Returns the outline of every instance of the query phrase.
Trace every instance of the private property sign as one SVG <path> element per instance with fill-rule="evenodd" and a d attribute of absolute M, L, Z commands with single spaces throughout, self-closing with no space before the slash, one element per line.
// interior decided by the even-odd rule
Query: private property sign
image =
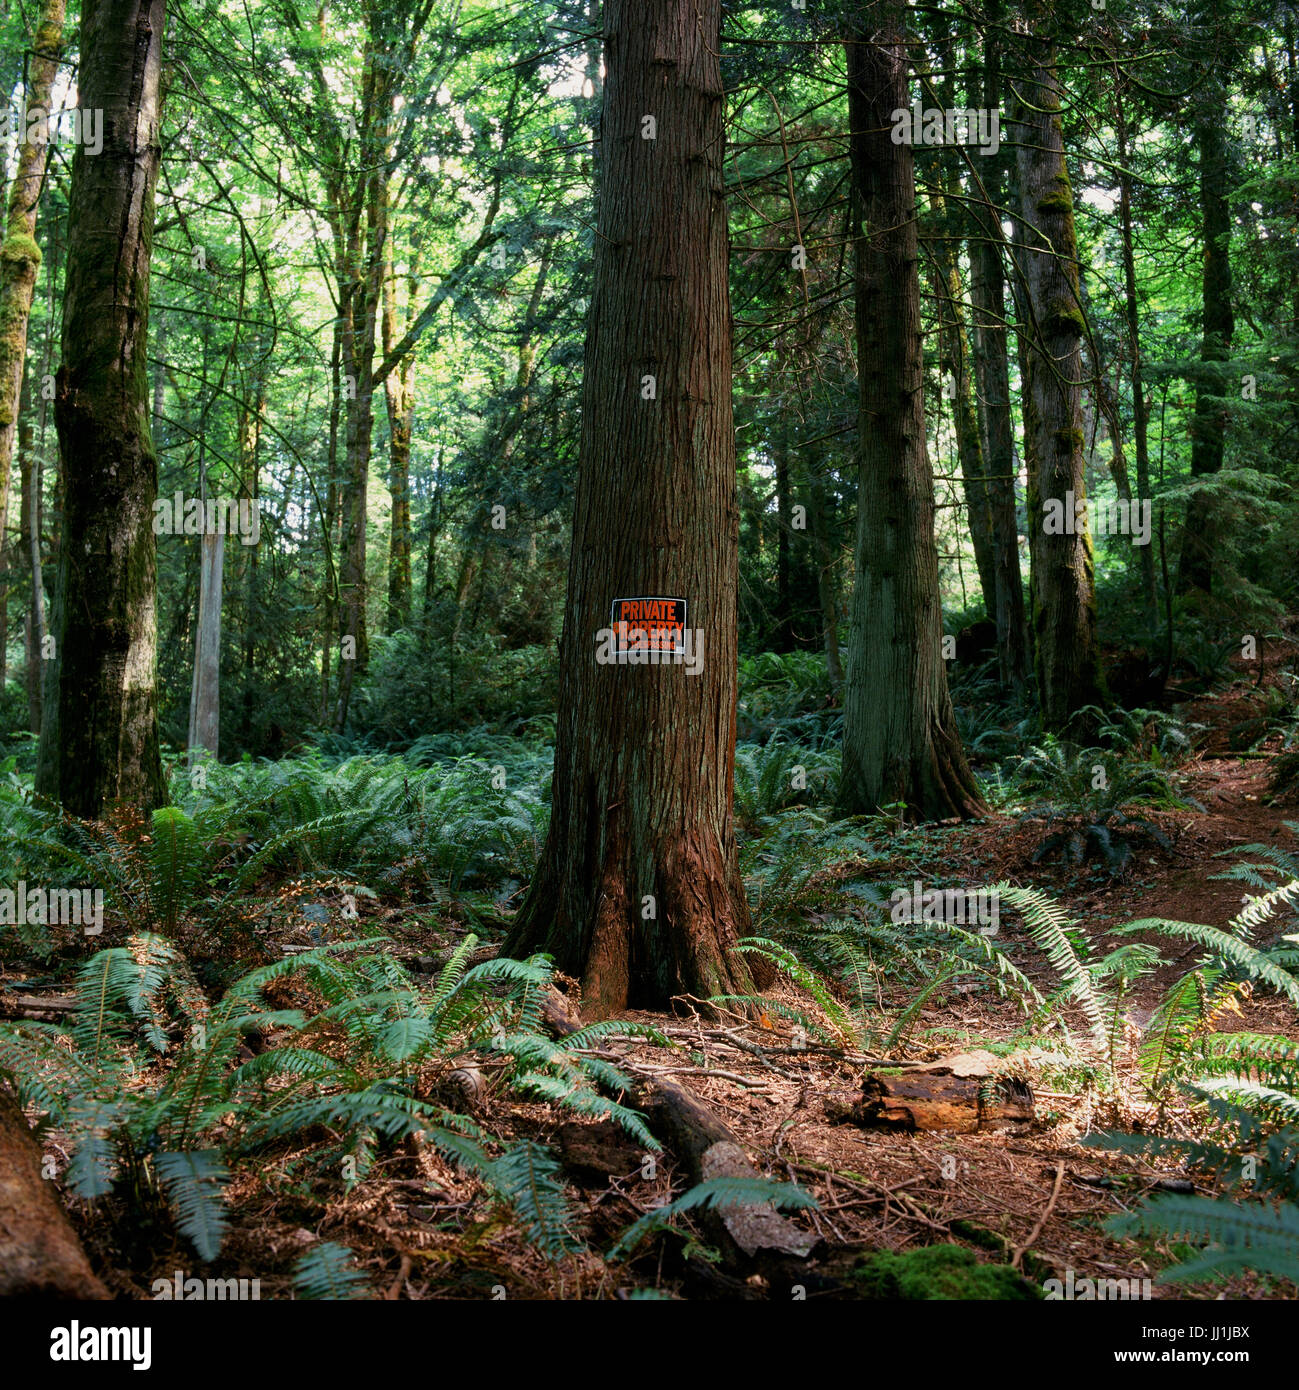
<path fill-rule="evenodd" d="M 613 652 L 616 657 L 624 655 L 654 653 L 671 658 L 686 656 L 686 631 L 687 603 L 685 598 L 655 596 L 613 599 L 610 625 L 613 635 Z"/>

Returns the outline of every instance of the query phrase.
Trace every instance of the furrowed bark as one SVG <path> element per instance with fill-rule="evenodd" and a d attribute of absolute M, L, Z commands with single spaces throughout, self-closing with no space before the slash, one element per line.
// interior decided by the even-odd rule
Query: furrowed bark
<path fill-rule="evenodd" d="M 659 0 L 651 6 L 611 0 L 604 7 L 606 70 L 602 135 L 600 211 L 586 349 L 580 456 L 564 629 L 560 644 L 561 686 L 550 830 L 537 873 L 505 948 L 513 956 L 543 949 L 582 983 L 584 1016 L 607 1017 L 630 1007 L 667 1008 L 675 994 L 751 993 L 754 977 L 734 945 L 750 926 L 731 819 L 736 700 L 738 537 L 723 159 L 723 91 L 718 59 L 721 0 Z M 687 627 L 703 631 L 703 668 L 693 676 L 680 664 L 624 665 L 597 663 L 597 633 L 608 626 L 615 597 L 678 596 L 687 599 Z"/>

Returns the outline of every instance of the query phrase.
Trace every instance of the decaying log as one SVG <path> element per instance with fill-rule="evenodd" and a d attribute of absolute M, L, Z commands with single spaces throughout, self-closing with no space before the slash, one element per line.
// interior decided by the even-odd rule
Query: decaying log
<path fill-rule="evenodd" d="M 564 1168 L 580 1179 L 606 1181 L 611 1177 L 622 1178 L 635 1173 L 642 1166 L 644 1151 L 640 1144 L 623 1131 L 606 1122 L 594 1123 L 569 1122 L 560 1126 L 557 1135 Z"/>
<path fill-rule="evenodd" d="M 659 1077 L 637 1099 L 652 1131 L 681 1163 L 694 1184 L 721 1178 L 754 1178 L 760 1175 L 731 1130 L 697 1096 L 675 1082 Z M 768 1204 L 711 1209 L 700 1213 L 716 1235 L 727 1239 L 747 1257 L 762 1251 L 805 1258 L 816 1246 L 818 1237 L 795 1226 Z"/>
<path fill-rule="evenodd" d="M 75 995 L 34 995 L 0 994 L 0 1017 L 44 1020 L 63 1016 L 75 1009 L 77 1001 Z"/>
<path fill-rule="evenodd" d="M 575 1014 L 568 1000 L 554 987 L 547 987 L 541 994 L 540 1018 L 543 1025 L 552 1036 L 561 1040 L 580 1030 L 582 1024 Z"/>
<path fill-rule="evenodd" d="M 962 1133 L 993 1130 L 1016 1130 L 1034 1119 L 1033 1093 L 1026 1082 L 1011 1076 L 994 1074 L 999 1059 L 985 1053 L 972 1053 L 950 1058 L 902 1073 L 875 1071 L 864 1078 L 861 1099 L 851 1108 L 848 1118 L 865 1127 Z"/>
<path fill-rule="evenodd" d="M 7 1092 L 0 1088 L 0 1298 L 32 1296 L 61 1299 L 108 1299 L 108 1292 L 93 1273 L 78 1238 L 58 1200 L 53 1184 L 42 1176 L 42 1155 L 19 1106 Z"/>

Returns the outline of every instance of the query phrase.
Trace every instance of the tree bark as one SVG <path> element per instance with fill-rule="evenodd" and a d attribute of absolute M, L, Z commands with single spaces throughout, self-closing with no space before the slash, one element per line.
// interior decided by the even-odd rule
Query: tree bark
<path fill-rule="evenodd" d="M 998 673 L 1002 689 L 1019 690 L 1029 673 L 1029 645 L 1019 553 L 1016 490 L 1016 465 L 1010 397 L 1004 263 L 1005 242 L 1001 210 L 1006 198 L 1005 154 L 1001 151 L 978 158 L 980 184 L 972 206 L 976 232 L 970 239 L 971 293 L 977 390 L 981 408 L 985 468 L 992 521 Z M 991 32 L 985 42 L 983 105 L 988 111 L 1001 109 L 1000 47 Z M 989 6 L 989 25 L 1000 21 L 1000 0 Z"/>
<path fill-rule="evenodd" d="M 1035 651 L 1042 720 L 1047 729 L 1064 730 L 1081 707 L 1104 702 L 1097 641 L 1092 540 L 1085 516 L 1078 525 L 1071 500 L 1086 499 L 1081 403 L 1083 311 L 1081 306 L 1073 196 L 1064 156 L 1060 111 L 1060 88 L 1054 43 L 1048 39 L 1030 40 L 1031 70 L 1020 83 L 1013 138 L 1017 140 L 1024 299 L 1029 337 L 1024 346 L 1024 402 Z M 1061 528 L 1058 534 L 1047 532 L 1048 517 Z"/>
<path fill-rule="evenodd" d="M 220 671 L 222 589 L 225 535 L 220 532 L 201 536 L 199 602 L 187 748 L 192 766 L 199 750 L 206 750 L 215 759 L 219 753 Z"/>
<path fill-rule="evenodd" d="M 9 561 L 7 540 L 10 481 L 27 346 L 29 320 L 41 254 L 34 237 L 38 207 L 44 180 L 50 96 L 58 68 L 64 21 L 64 0 L 44 0 L 28 64 L 28 79 L 25 91 L 28 120 L 18 142 L 16 173 L 9 191 L 4 241 L 0 246 L 0 625 L 7 631 Z M 5 679 L 5 652 L 0 649 L 0 689 Z M 37 111 L 45 113 L 46 120 L 31 120 Z"/>
<path fill-rule="evenodd" d="M 805 492 L 809 527 L 815 558 L 817 587 L 823 642 L 832 692 L 837 696 L 842 690 L 844 679 L 839 637 L 839 622 L 838 549 L 835 524 L 821 471 L 826 456 L 822 453 L 804 465 Z"/>
<path fill-rule="evenodd" d="M 95 818 L 111 801 L 126 800 L 146 810 L 166 802 L 166 790 L 159 752 L 156 705 L 156 545 L 151 523 L 158 467 L 149 426 L 147 335 L 154 197 L 159 161 L 159 77 L 165 0 L 85 0 L 81 28 L 80 104 L 103 111 L 103 150 L 92 157 L 79 145 L 73 159 L 62 351 L 56 382 L 55 414 L 65 474 L 64 524 L 67 540 L 60 550 L 58 643 L 37 769 L 37 788 L 76 815 Z"/>
<path fill-rule="evenodd" d="M 840 808 L 844 813 L 870 813 L 899 802 L 920 819 L 978 815 L 984 808 L 979 787 L 969 768 L 956 729 L 941 647 L 942 637 L 932 475 L 926 456 L 916 207 L 911 149 L 891 140 L 892 110 L 909 106 L 906 43 L 901 0 L 893 0 L 877 9 L 874 36 L 854 35 L 847 41 L 859 393 L 858 512 L 845 712 Z"/>
<path fill-rule="evenodd" d="M 0 1298 L 38 1297 L 42 1299 L 108 1299 L 108 1293 L 91 1269 L 80 1242 L 49 1181 L 43 1175 L 43 1158 L 19 1105 L 0 1088 Z"/>
<path fill-rule="evenodd" d="M 410 460 L 415 408 L 414 383 L 414 354 L 410 354 L 384 380 L 390 443 L 389 489 L 391 500 L 391 526 L 388 560 L 388 590 L 387 631 L 391 633 L 406 627 L 410 622 L 412 598 L 412 548 L 410 494 Z M 393 265 L 392 236 L 385 239 L 384 258 L 382 333 L 385 356 L 390 352 L 397 336 L 398 304 L 397 282 Z M 409 327 L 416 271 L 414 261 L 418 253 L 418 242 L 412 245 L 406 320 Z"/>
<path fill-rule="evenodd" d="M 1227 418 L 1226 379 L 1222 364 L 1230 359 L 1234 331 L 1226 143 L 1227 111 L 1220 106 L 1207 110 L 1197 124 L 1195 136 L 1198 149 L 1204 255 L 1204 270 L 1202 286 L 1203 329 L 1192 431 L 1191 481 L 1211 478 L 1222 469 Z M 1218 544 L 1218 503 L 1209 492 L 1194 493 L 1188 504 L 1177 586 L 1178 592 L 1212 591 L 1213 554 Z"/>
<path fill-rule="evenodd" d="M 938 318 L 939 365 L 945 396 L 950 382 L 953 425 L 967 511 L 968 523 L 986 614 L 995 621 L 997 604 L 993 514 L 972 383 L 971 355 L 963 308 L 963 295 L 954 226 L 949 221 L 946 196 L 931 191 L 937 234 L 932 248 L 931 282 Z"/>
<path fill-rule="evenodd" d="M 18 445 L 21 493 L 20 528 L 25 562 L 30 578 L 29 608 L 25 624 L 25 678 L 29 715 L 29 730 L 38 736 L 41 729 L 42 694 L 42 660 L 46 631 L 43 571 L 41 558 L 42 474 L 40 463 L 34 453 L 34 432 L 29 410 L 30 391 L 25 378 L 20 393 L 20 419 Z"/>
<path fill-rule="evenodd" d="M 731 317 L 728 294 L 722 81 L 718 61 L 721 0 L 608 0 L 604 8 L 606 69 L 600 210 L 585 361 L 581 442 L 565 620 L 560 648 L 561 688 L 550 829 L 539 867 L 505 949 L 512 955 L 548 950 L 561 970 L 581 978 L 585 1016 L 609 1017 L 629 1007 L 665 1008 L 676 994 L 750 993 L 754 980 L 735 943 L 750 926 L 732 822 L 737 642 L 738 516 L 731 397 Z M 675 595 L 687 599 L 687 625 L 703 632 L 703 671 L 691 676 L 683 665 L 598 664 L 597 633 L 608 626 L 615 597 Z M 644 139 L 646 115 L 657 122 L 656 139 Z M 645 399 L 644 377 L 655 377 L 655 398 Z"/>
<path fill-rule="evenodd" d="M 1149 409 L 1145 394 L 1144 371 L 1140 339 L 1140 314 L 1137 295 L 1131 198 L 1132 178 L 1129 167 L 1128 133 L 1121 81 L 1116 80 L 1116 128 L 1119 158 L 1119 207 L 1132 397 L 1137 500 L 1140 504 L 1151 497 L 1151 485 L 1148 431 Z M 1142 602 L 1147 629 L 1153 642 L 1158 623 L 1157 594 L 1153 546 L 1140 547 Z"/>

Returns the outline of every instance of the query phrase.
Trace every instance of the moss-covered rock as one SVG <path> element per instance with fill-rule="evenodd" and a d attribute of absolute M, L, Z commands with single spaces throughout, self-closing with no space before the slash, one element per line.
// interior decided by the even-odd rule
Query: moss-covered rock
<path fill-rule="evenodd" d="M 900 1254 L 880 1252 L 864 1257 L 855 1264 L 852 1276 L 862 1298 L 906 1300 L 973 1300 L 1032 1301 L 1043 1297 L 1042 1291 L 1022 1278 L 1019 1273 L 1007 1265 L 980 1263 L 973 1251 L 955 1244 L 937 1244 Z"/>

